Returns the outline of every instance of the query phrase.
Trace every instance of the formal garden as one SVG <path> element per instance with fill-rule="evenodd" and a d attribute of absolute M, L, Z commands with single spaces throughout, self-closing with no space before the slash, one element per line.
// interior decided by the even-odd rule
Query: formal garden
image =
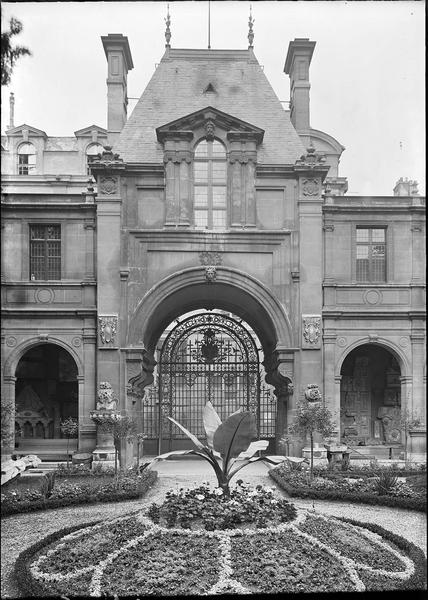
<path fill-rule="evenodd" d="M 408 508 L 422 510 L 425 474 L 420 469 L 406 472 L 371 465 L 365 470 L 318 469 L 312 462 L 306 470 L 301 462 L 283 461 L 277 466 L 274 458 L 260 455 L 267 447 L 267 441 L 257 439 L 254 415 L 248 412 L 236 412 L 222 423 L 211 403 L 206 404 L 203 415 L 207 442 L 203 443 L 177 421 L 170 420 L 193 441 L 194 449 L 168 453 L 157 457 L 150 465 L 143 463 L 138 469 L 108 473 L 70 466 L 57 470 L 44 497 L 3 499 L 11 515 L 14 511 L 40 509 L 82 502 L 108 501 L 142 497 L 156 480 L 156 463 L 177 456 L 197 456 L 206 461 L 215 474 L 216 484 L 204 482 L 192 488 L 171 489 L 157 502 L 147 503 L 124 515 L 67 527 L 53 533 L 21 552 L 13 571 L 23 594 L 27 596 L 154 596 L 276 593 L 423 590 L 426 586 L 426 559 L 422 550 L 408 540 L 373 523 L 354 521 L 350 510 L 349 518 L 337 518 L 306 508 L 298 508 L 275 487 L 247 484 L 241 471 L 248 465 L 262 460 L 275 464 L 268 474 L 291 496 L 334 499 L 332 495 L 355 502 L 372 502 L 375 497 L 382 503 L 402 501 Z"/>

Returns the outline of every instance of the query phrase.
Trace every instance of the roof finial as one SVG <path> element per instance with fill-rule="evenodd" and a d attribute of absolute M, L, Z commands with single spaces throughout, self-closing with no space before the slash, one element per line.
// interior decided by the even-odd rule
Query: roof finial
<path fill-rule="evenodd" d="M 256 20 L 252 18 L 252 6 L 250 3 L 250 12 L 248 24 L 249 28 L 248 38 L 249 44 L 248 48 L 250 49 L 253 48 L 253 42 L 254 38 L 253 25 L 255 21 Z"/>
<path fill-rule="evenodd" d="M 167 17 L 163 20 L 165 20 L 166 26 L 165 36 L 166 42 L 165 47 L 169 48 L 170 46 L 171 33 L 170 29 L 170 25 L 171 21 L 170 20 L 169 7 L 169 3 L 168 2 L 167 9 Z"/>

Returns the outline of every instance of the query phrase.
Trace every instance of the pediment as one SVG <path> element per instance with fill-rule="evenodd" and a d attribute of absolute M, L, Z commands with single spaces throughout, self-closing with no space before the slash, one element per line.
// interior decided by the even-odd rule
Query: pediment
<path fill-rule="evenodd" d="M 243 121 L 232 115 L 223 112 L 213 107 L 209 106 L 208 107 L 182 117 L 159 127 L 156 130 L 158 140 L 162 142 L 166 138 L 176 135 L 191 135 L 194 130 L 208 123 L 214 123 L 216 128 L 222 129 L 228 133 L 240 133 L 246 136 L 252 137 L 258 144 L 262 142 L 264 134 L 264 130 L 250 123 Z"/>
<path fill-rule="evenodd" d="M 93 124 L 93 125 L 88 126 L 74 132 L 75 137 L 92 137 L 95 131 L 97 135 L 102 136 L 107 136 L 107 130 L 97 125 Z"/>
<path fill-rule="evenodd" d="M 16 127 L 10 129 L 5 132 L 8 137 L 24 137 L 28 134 L 28 137 L 42 137 L 47 138 L 47 133 L 34 127 L 26 124 L 23 124 Z"/>

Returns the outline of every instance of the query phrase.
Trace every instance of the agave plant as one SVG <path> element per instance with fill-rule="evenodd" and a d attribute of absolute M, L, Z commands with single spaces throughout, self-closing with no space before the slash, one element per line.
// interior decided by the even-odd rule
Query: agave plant
<path fill-rule="evenodd" d="M 267 460 L 273 463 L 277 462 L 269 457 L 254 456 L 257 452 L 265 450 L 270 442 L 266 440 L 257 440 L 256 420 L 251 412 L 240 410 L 232 414 L 223 423 L 209 400 L 203 409 L 203 422 L 206 435 L 207 444 L 205 445 L 194 435 L 182 425 L 172 418 L 168 417 L 195 445 L 196 449 L 169 452 L 156 457 L 153 461 L 164 460 L 175 455 L 185 455 L 192 454 L 204 458 L 214 469 L 219 485 L 225 495 L 229 495 L 230 491 L 229 484 L 232 477 L 244 467 L 251 463 L 261 460 Z"/>

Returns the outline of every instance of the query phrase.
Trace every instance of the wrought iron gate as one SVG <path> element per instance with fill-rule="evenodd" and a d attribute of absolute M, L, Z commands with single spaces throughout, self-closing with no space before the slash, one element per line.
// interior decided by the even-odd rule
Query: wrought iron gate
<path fill-rule="evenodd" d="M 238 321 L 223 314 L 210 312 L 190 316 L 176 325 L 168 334 L 161 349 L 159 364 L 159 397 L 156 433 L 159 440 L 158 451 L 190 447 L 184 434 L 166 418 L 172 417 L 201 439 L 205 438 L 202 417 L 203 408 L 207 401 L 211 401 L 222 420 L 238 409 L 250 410 L 256 416 L 259 438 L 275 437 L 276 401 L 271 390 L 264 385 L 261 389 L 259 355 L 255 341 L 247 329 Z"/>

